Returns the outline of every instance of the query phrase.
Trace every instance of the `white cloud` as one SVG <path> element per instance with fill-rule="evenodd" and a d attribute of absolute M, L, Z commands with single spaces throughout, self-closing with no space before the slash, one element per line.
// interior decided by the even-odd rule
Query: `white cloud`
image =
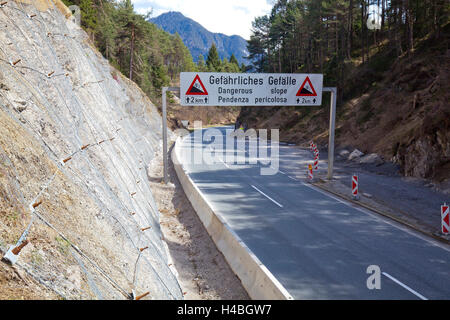
<path fill-rule="evenodd" d="M 251 32 L 251 24 L 255 17 L 265 15 L 270 13 L 271 7 L 267 0 L 183 0 L 132 0 L 136 11 L 140 13 L 146 13 L 149 9 L 153 8 L 153 17 L 169 11 L 177 11 L 199 23 L 211 32 L 222 33 L 229 35 L 239 35 L 249 40 Z"/>

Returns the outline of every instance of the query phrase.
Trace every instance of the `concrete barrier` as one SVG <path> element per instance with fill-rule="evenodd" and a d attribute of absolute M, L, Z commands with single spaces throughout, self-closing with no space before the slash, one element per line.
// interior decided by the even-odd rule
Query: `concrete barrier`
<path fill-rule="evenodd" d="M 239 277 L 244 287 L 252 299 L 259 300 L 293 300 L 293 298 L 287 291 L 271 273 L 260 261 L 231 228 L 221 216 L 219 212 L 215 211 L 211 205 L 186 172 L 181 164 L 179 154 L 179 149 L 182 139 L 178 138 L 172 152 L 172 159 L 177 175 L 185 193 L 203 224 L 218 248 L 222 253 L 235 274 Z"/>

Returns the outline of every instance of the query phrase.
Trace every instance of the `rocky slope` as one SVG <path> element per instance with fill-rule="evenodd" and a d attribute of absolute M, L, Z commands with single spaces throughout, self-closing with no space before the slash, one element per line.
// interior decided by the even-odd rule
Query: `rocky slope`
<path fill-rule="evenodd" d="M 179 299 L 183 297 L 160 229 L 159 214 L 149 184 L 147 167 L 160 147 L 161 119 L 155 107 L 141 90 L 111 67 L 91 45 L 85 32 L 73 23 L 65 6 L 60 1 L 35 1 L 33 6 L 24 1 L 7 1 L 0 11 L 0 200 L 0 250 L 3 254 L 23 236 L 29 242 L 20 253 L 18 263 L 12 268 L 0 261 L 0 291 L 3 299 L 18 298 L 113 299 L 124 299 L 149 292 L 145 299 Z M 26 296 L 23 292 L 44 292 Z"/>
<path fill-rule="evenodd" d="M 437 38 L 432 34 L 419 42 L 414 52 L 393 60 L 391 52 L 380 47 L 377 53 L 373 55 L 369 64 L 362 66 L 346 66 L 346 81 L 340 85 L 340 99 L 337 106 L 336 139 L 337 147 L 345 147 L 351 150 L 357 148 L 367 154 L 376 152 L 386 161 L 392 162 L 400 166 L 403 175 L 421 178 L 428 178 L 444 184 L 450 191 L 450 104 L 450 24 L 443 28 L 442 37 Z M 245 108 L 238 118 L 249 123 L 249 127 L 281 128 L 281 139 L 304 144 L 313 139 L 323 147 L 327 145 L 328 139 L 329 111 L 329 99 L 326 93 L 322 108 L 307 107 L 303 108 Z"/>

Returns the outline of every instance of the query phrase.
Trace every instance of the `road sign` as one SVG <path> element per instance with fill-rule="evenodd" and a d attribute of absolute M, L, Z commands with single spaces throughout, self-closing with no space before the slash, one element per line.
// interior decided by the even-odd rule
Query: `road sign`
<path fill-rule="evenodd" d="M 358 200 L 359 196 L 358 193 L 358 176 L 354 174 L 353 176 L 352 174 L 352 196 L 354 200 Z"/>
<path fill-rule="evenodd" d="M 208 93 L 203 84 L 203 83 L 198 75 L 197 75 L 192 82 L 188 90 L 187 89 L 186 95 L 192 96 L 196 96 L 200 95 L 203 96 L 208 95 Z"/>
<path fill-rule="evenodd" d="M 445 204 L 441 206 L 442 228 L 442 230 L 441 230 L 443 234 L 449 234 L 450 232 L 450 210 L 448 205 L 446 204 Z"/>
<path fill-rule="evenodd" d="M 312 97 L 310 96 L 316 97 L 317 95 L 317 94 L 314 87 L 311 82 L 309 76 L 307 76 L 304 81 L 299 90 L 296 96 L 305 96 Z"/>
<path fill-rule="evenodd" d="M 186 106 L 298 106 L 320 106 L 322 102 L 323 74 L 266 74 L 234 73 L 200 73 L 184 72 L 180 74 L 180 91 L 181 105 Z"/>

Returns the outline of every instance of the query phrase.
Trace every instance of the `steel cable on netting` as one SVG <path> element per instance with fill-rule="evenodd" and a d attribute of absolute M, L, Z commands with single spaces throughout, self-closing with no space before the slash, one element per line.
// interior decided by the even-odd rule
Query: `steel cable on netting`
<path fill-rule="evenodd" d="M 34 68 L 27 66 L 23 66 L 18 65 L 17 68 L 27 68 L 31 70 L 39 73 L 49 79 L 59 76 L 66 75 L 65 73 L 60 71 L 60 74 L 54 74 L 55 70 L 57 70 L 60 66 L 59 60 L 56 54 L 53 49 L 53 47 L 48 41 L 48 36 L 49 32 L 47 32 L 46 35 L 40 37 L 40 43 L 45 42 L 47 46 L 53 57 L 53 59 L 48 59 L 49 61 L 56 62 L 52 68 L 48 68 L 48 70 L 54 70 L 52 71 L 42 72 Z M 46 66 L 40 57 L 44 56 L 43 52 L 39 51 L 36 45 L 16 23 L 9 16 L 6 12 L 2 11 L 10 22 L 15 26 L 33 48 L 37 54 L 36 56 L 42 66 L 44 70 Z M 29 15 L 23 8 L 22 4 L 18 3 L 22 6 L 22 10 L 15 8 L 16 9 L 24 14 L 27 18 L 24 20 L 29 30 L 33 30 L 31 26 L 35 26 L 34 19 L 30 25 L 30 21 Z M 58 87 L 54 86 L 63 101 L 69 113 L 73 112 L 67 105 L 66 101 L 63 97 Z M 8 32 L 7 33 L 9 38 L 16 48 L 17 53 L 21 51 L 14 42 Z M 75 137 L 79 139 L 76 129 L 72 126 L 73 132 Z M 38 89 L 42 97 L 44 96 L 40 90 Z M 52 110 L 48 104 L 46 108 Z M 66 128 L 69 126 L 65 123 L 64 128 Z M 41 21 L 40 22 L 45 26 L 45 22 Z M 62 124 L 62 120 L 58 118 L 58 119 Z M 33 32 L 35 35 L 40 33 Z M 40 29 L 40 26 L 37 28 Z"/>
<path fill-rule="evenodd" d="M 63 98 L 61 93 L 58 88 L 56 88 L 60 97 L 64 102 L 66 105 L 67 109 L 68 108 L 67 104 L 65 102 L 65 99 Z M 128 168 L 132 175 L 135 180 L 136 178 L 133 172 L 129 166 L 127 165 Z M 95 136 L 95 135 L 92 131 L 92 127 L 88 122 L 88 125 L 92 135 Z M 77 152 L 72 153 L 71 157 L 72 156 L 79 152 L 79 150 L 75 151 Z M 120 153 L 117 153 L 120 157 L 123 161 L 124 160 Z M 159 250 L 155 247 L 157 254 L 159 254 L 160 256 Z M 165 283 L 160 277 L 160 281 L 165 285 Z M 87 120 L 87 117 L 85 117 L 83 110 L 80 108 L 82 111 L 83 115 Z M 114 163 L 113 164 L 115 168 L 117 172 L 118 170 Z M 171 295 L 170 289 L 166 287 L 166 288 Z M 146 203 L 150 205 L 151 209 L 156 210 L 148 203 Z M 41 75 L 45 75 L 45 73 L 39 72 Z M 114 217 L 117 222 L 119 222 L 120 225 L 121 223 Z M 102 81 L 96 81 L 97 84 Z M 171 275 L 174 276 L 172 272 L 170 272 Z M 131 241 L 133 240 L 129 237 L 129 238 Z M 138 257 L 138 261 L 140 256 L 140 254 Z M 153 243 L 151 240 L 150 242 L 153 244 Z M 45 23 L 42 24 L 45 26 Z M 130 190 L 127 187 L 128 191 Z M 42 66 L 43 64 L 41 60 Z M 121 227 L 125 230 L 125 228 Z M 122 177 L 121 180 L 123 181 Z M 22 34 L 24 34 L 23 31 Z M 50 44 L 49 47 L 51 47 Z M 123 162 L 126 163 L 126 162 L 127 161 Z M 28 37 L 27 38 L 29 41 Z M 155 269 L 154 271 L 156 272 Z M 156 274 L 159 276 L 157 273 Z M 81 118 L 80 116 L 79 118 Z M 103 131 L 105 131 L 104 129 Z M 35 49 L 36 51 L 36 48 Z M 103 88 L 102 89 L 103 91 Z M 164 262 L 164 259 L 163 260 Z M 153 266 L 152 267 L 153 269 Z"/>
<path fill-rule="evenodd" d="M 53 180 L 56 174 L 56 173 L 51 176 L 53 177 L 51 177 L 49 182 L 45 184 L 44 188 L 42 188 L 42 189 L 36 197 L 35 199 L 39 197 L 46 189 L 51 183 Z M 40 74 L 44 75 L 44 73 L 40 72 Z M 77 152 L 77 151 L 73 153 L 74 154 L 78 153 Z M 2 51 L 6 54 L 6 51 L 5 53 L 3 49 Z M 11 100 L 10 102 L 8 98 L 8 100 L 11 104 Z M 24 34 L 23 31 L 22 34 Z M 30 69 L 32 69 L 31 67 Z M 30 127 L 32 127 L 31 125 Z"/>
<path fill-rule="evenodd" d="M 127 160 L 126 159 L 124 163 L 127 164 L 129 170 L 135 178 L 133 171 L 129 168 Z M 109 96 L 105 91 L 104 96 L 108 98 L 109 98 Z M 94 84 L 98 84 L 102 81 L 95 81 Z M 103 87 L 99 85 L 100 89 L 104 91 L 104 89 Z M 76 42 L 75 45 L 77 47 L 80 45 Z M 149 204 L 152 209 L 155 210 L 151 205 Z M 172 272 L 169 273 L 173 276 L 174 276 Z M 131 145 L 134 149 L 134 145 L 132 144 Z M 86 62 L 90 64 L 90 61 L 88 61 Z M 122 160 L 124 160 L 123 157 L 122 158 L 121 156 Z M 112 104 L 111 102 L 108 104 Z M 91 69 L 93 69 L 92 66 Z M 120 152 L 119 155 L 121 155 Z M 151 242 L 152 244 L 154 243 L 152 242 Z M 89 93 L 91 94 L 90 91 Z M 73 39 L 72 37 L 71 39 Z"/>
<path fill-rule="evenodd" d="M 90 258 L 77 246 L 72 242 L 65 236 L 46 219 L 42 215 L 38 213 L 36 209 L 42 202 L 36 202 L 40 197 L 51 185 L 55 179 L 55 178 L 59 170 L 61 169 L 57 168 L 52 176 L 48 180 L 45 184 L 41 186 L 39 193 L 33 199 L 26 207 L 30 209 L 31 213 L 35 215 L 40 219 L 46 224 L 53 229 L 77 251 L 82 256 L 88 260 L 102 275 L 106 277 L 108 281 L 112 282 L 115 287 L 124 293 L 125 297 L 130 298 L 131 296 L 122 288 L 100 267 Z M 25 239 L 28 234 L 30 228 L 34 221 L 33 216 L 31 221 L 25 231 L 23 232 L 16 245 L 20 243 Z M 21 193 L 21 198 L 25 199 L 25 198 L 22 192 L 19 187 L 18 191 Z"/>

